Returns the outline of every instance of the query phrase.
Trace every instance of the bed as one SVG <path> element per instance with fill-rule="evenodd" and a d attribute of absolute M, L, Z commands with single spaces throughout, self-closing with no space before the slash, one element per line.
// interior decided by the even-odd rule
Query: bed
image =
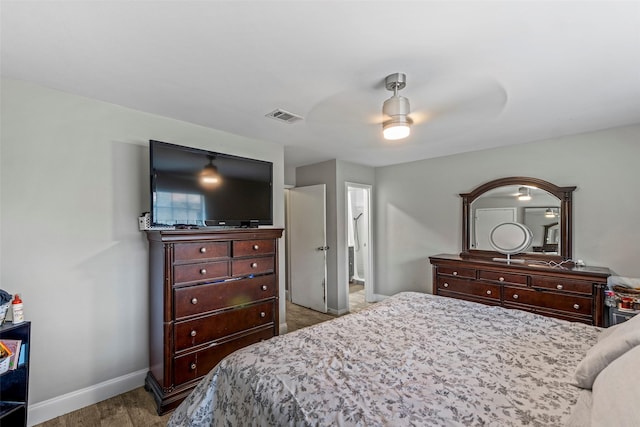
<path fill-rule="evenodd" d="M 168 426 L 237 426 L 248 425 L 271 426 L 344 426 L 465 425 L 503 426 L 594 425 L 611 415 L 607 413 L 625 402 L 612 394 L 620 375 L 619 369 L 610 376 L 616 380 L 602 385 L 604 373 L 627 356 L 625 368 L 640 364 L 640 322 L 630 321 L 606 330 L 580 323 L 574 323 L 525 312 L 414 292 L 403 292 L 362 311 L 273 338 L 235 352 L 220 362 L 199 384 L 169 419 Z M 596 397 L 603 394 L 607 406 L 595 408 Z"/>

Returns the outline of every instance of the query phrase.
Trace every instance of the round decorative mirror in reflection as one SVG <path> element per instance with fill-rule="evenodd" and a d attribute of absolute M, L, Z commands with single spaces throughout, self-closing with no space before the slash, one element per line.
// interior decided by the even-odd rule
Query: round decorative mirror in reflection
<path fill-rule="evenodd" d="M 530 246 L 532 239 L 532 232 L 528 227 L 522 224 L 514 222 L 505 222 L 494 227 L 490 234 L 489 241 L 494 250 L 507 255 L 506 261 L 511 261 L 510 255 L 519 253 L 524 251 Z M 493 259 L 496 260 L 503 260 L 501 259 Z"/>

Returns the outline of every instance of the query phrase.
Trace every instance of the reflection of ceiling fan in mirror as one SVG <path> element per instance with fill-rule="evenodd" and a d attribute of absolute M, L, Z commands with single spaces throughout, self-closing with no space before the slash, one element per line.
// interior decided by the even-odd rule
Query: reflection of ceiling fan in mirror
<path fill-rule="evenodd" d="M 305 117 L 310 128 L 325 131 L 329 129 L 340 129 L 365 133 L 371 137 L 367 147 L 374 146 L 376 142 L 388 145 L 390 140 L 402 140 L 402 144 L 419 142 L 420 135 L 432 140 L 450 137 L 468 130 L 497 116 L 503 109 L 507 101 L 506 91 L 499 82 L 491 78 L 471 76 L 431 76 L 427 79 L 423 76 L 416 76 L 413 84 L 408 85 L 406 73 L 393 73 L 380 80 L 329 96 L 315 105 Z M 391 98 L 385 90 L 393 92 Z"/>

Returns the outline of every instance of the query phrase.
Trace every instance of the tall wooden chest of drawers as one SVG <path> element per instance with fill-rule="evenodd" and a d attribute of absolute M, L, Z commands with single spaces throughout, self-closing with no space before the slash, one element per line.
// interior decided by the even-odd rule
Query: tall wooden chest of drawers
<path fill-rule="evenodd" d="M 283 230 L 273 228 L 259 229 L 186 230 L 148 231 L 150 262 L 149 278 L 150 312 L 150 367 L 144 387 L 153 393 L 159 415 L 176 408 L 204 376 L 224 357 L 236 350 L 278 334 L 278 242 Z"/>
<path fill-rule="evenodd" d="M 481 259 L 463 258 L 457 255 L 443 254 L 429 257 L 433 268 L 433 294 L 533 312 L 547 316 L 599 326 L 604 326 L 604 289 L 611 270 L 601 267 L 584 267 L 580 268 L 562 267 L 552 267 L 535 262 L 520 264 L 514 263 L 508 264 Z"/>

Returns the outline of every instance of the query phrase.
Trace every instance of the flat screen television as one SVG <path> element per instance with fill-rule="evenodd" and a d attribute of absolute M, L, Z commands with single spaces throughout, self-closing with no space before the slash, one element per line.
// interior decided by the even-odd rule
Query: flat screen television
<path fill-rule="evenodd" d="M 151 206 L 150 213 L 152 226 L 209 226 L 254 227 L 273 224 L 272 193 L 272 174 L 273 164 L 269 162 L 172 144 L 160 141 L 150 140 L 150 166 Z"/>

